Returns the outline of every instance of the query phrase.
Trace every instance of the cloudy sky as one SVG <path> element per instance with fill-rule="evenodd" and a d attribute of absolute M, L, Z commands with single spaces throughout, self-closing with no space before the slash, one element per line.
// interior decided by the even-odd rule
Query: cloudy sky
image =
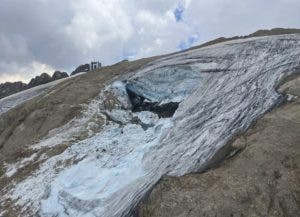
<path fill-rule="evenodd" d="M 300 0 L 294 0 L 148 0 L 4 0 L 0 0 L 0 82 L 21 80 L 27 82 L 32 77 L 45 72 L 52 74 L 54 70 L 72 71 L 77 65 L 95 60 L 99 60 L 106 65 L 125 59 L 135 59 L 184 49 L 221 36 L 228 36 L 248 34 L 259 29 L 278 27 L 289 27 L 300 28 Z"/>

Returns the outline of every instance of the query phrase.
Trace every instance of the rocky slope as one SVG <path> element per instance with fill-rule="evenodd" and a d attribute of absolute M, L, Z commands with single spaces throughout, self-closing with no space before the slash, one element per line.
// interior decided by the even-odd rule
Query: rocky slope
<path fill-rule="evenodd" d="M 8 96 L 21 91 L 25 90 L 27 85 L 25 83 L 21 82 L 8 82 L 0 84 L 0 99 Z"/>
<path fill-rule="evenodd" d="M 228 144 L 230 150 L 227 161 L 218 164 L 213 168 L 206 172 L 201 174 L 192 174 L 177 178 L 173 177 L 164 177 L 155 187 L 149 195 L 140 206 L 139 216 L 144 217 L 166 217 L 183 216 L 187 217 L 206 216 L 278 216 L 286 217 L 293 216 L 299 216 L 300 210 L 300 190 L 299 186 L 300 180 L 300 103 L 300 75 L 283 85 L 280 91 L 288 94 L 289 102 L 267 114 L 245 133 Z"/>
<path fill-rule="evenodd" d="M 8 108 L 0 117 L 1 174 L 0 179 L 1 190 L 0 209 L 5 216 L 32 216 L 36 214 L 43 216 L 120 216 L 131 214 L 135 206 L 163 175 L 181 176 L 193 172 L 204 171 L 228 154 L 227 144 L 234 137 L 245 130 L 258 118 L 284 100 L 284 96 L 274 90 L 284 78 L 296 73 L 300 66 L 300 35 L 292 34 L 235 40 L 206 47 L 193 49 L 175 54 L 132 62 L 122 62 L 110 67 L 105 67 L 98 71 L 70 78 L 49 88 L 39 95 L 25 99 L 23 104 L 16 104 Z"/>
<path fill-rule="evenodd" d="M 69 77 L 69 75 L 65 72 L 55 71 L 52 76 L 52 81 L 53 81 Z"/>
<path fill-rule="evenodd" d="M 90 66 L 88 65 L 90 64 L 85 64 L 78 66 L 71 74 L 71 76 L 75 75 L 82 72 L 86 72 L 89 71 Z"/>
<path fill-rule="evenodd" d="M 25 91 L 0 100 L 0 155 L 1 153 L 0 163 L 3 161 L 8 161 L 19 158 L 19 156 L 28 156 L 31 152 L 24 148 L 24 144 L 31 145 L 43 138 L 52 130 L 62 126 L 75 118 L 79 118 L 85 114 L 81 111 L 86 108 L 88 103 L 97 96 L 105 84 L 118 75 L 137 69 L 155 58 L 143 59 L 134 62 L 119 64 L 109 67 L 104 67 L 97 71 L 52 82 L 29 89 Z"/>
<path fill-rule="evenodd" d="M 41 85 L 45 84 L 61 79 L 69 77 L 67 73 L 65 72 L 55 71 L 52 76 L 52 77 L 46 73 L 43 73 L 39 76 L 37 76 L 31 80 L 28 84 L 26 84 L 22 82 L 13 82 L 15 83 L 8 82 L 1 84 L 0 85 L 0 99 L 1 99 L 19 92 L 35 87 Z"/>

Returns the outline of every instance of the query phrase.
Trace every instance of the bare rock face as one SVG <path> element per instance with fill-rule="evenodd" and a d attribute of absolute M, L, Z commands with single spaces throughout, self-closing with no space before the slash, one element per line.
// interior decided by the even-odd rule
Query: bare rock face
<path fill-rule="evenodd" d="M 0 85 L 0 99 L 19 92 L 24 90 L 29 89 L 33 87 L 48 83 L 52 81 L 58 80 L 64 78 L 69 77 L 67 73 L 65 72 L 55 71 L 52 77 L 52 79 L 48 74 L 44 73 L 39 76 L 37 76 L 30 81 L 28 85 L 22 82 L 17 82 L 11 83 L 13 82 L 8 82 L 1 84 Z"/>
<path fill-rule="evenodd" d="M 0 99 L 13 94 L 21 91 L 25 89 L 26 89 L 26 84 L 21 82 L 5 82 L 7 83 L 0 84 Z"/>
<path fill-rule="evenodd" d="M 75 75 L 82 72 L 86 72 L 89 71 L 89 64 L 85 64 L 78 66 L 71 74 L 71 76 Z"/>
<path fill-rule="evenodd" d="M 60 79 L 69 77 L 69 75 L 65 72 L 55 71 L 53 75 L 52 76 L 52 80 L 54 81 L 55 80 L 59 80 Z"/>
<path fill-rule="evenodd" d="M 43 73 L 39 76 L 34 77 L 36 78 L 31 79 L 31 80 L 28 85 L 28 88 L 31 88 L 39 85 L 48 83 L 52 81 L 52 80 L 51 76 L 46 73 Z"/>
<path fill-rule="evenodd" d="M 255 126 L 230 144 L 233 153 L 240 152 L 240 153 L 228 159 L 216 168 L 202 174 L 192 174 L 177 178 L 173 177 L 164 177 L 140 206 L 139 213 L 139 217 L 183 217 L 187 216 L 191 217 L 206 216 L 271 216 L 294 217 L 299 216 L 300 210 L 300 190 L 299 186 L 300 162 L 300 101 L 299 98 L 271 112 L 258 121 Z M 300 96 L 300 77 L 283 85 L 282 89 L 290 94 L 295 98 Z"/>

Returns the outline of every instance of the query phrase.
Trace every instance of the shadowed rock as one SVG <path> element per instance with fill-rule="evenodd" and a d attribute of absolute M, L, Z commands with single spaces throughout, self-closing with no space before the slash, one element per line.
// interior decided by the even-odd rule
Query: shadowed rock
<path fill-rule="evenodd" d="M 53 82 L 55 80 L 59 80 L 60 79 L 69 77 L 67 73 L 65 72 L 55 71 L 52 77 Z"/>
<path fill-rule="evenodd" d="M 13 94 L 21 91 L 25 89 L 27 85 L 25 83 L 21 82 L 5 82 L 7 83 L 0 84 L 0 99 Z"/>
<path fill-rule="evenodd" d="M 36 78 L 31 79 L 31 80 L 28 85 L 28 88 L 31 88 L 39 85 L 48 83 L 52 81 L 52 80 L 51 76 L 46 73 L 43 73 L 39 76 L 34 77 Z"/>
<path fill-rule="evenodd" d="M 163 104 L 156 102 L 147 101 L 143 96 L 140 96 L 128 88 L 126 90 L 132 105 L 132 110 L 133 112 L 150 111 L 156 114 L 161 118 L 163 118 L 172 117 L 177 109 L 179 105 L 179 103 L 177 102 L 171 102 Z"/>
<path fill-rule="evenodd" d="M 89 71 L 89 64 L 85 64 L 78 66 L 71 74 L 71 76 L 75 75 L 82 72 L 86 72 Z"/>

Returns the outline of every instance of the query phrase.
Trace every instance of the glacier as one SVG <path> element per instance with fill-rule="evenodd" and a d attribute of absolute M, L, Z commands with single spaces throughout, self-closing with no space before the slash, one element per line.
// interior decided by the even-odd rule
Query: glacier
<path fill-rule="evenodd" d="M 92 116 L 97 112 L 106 117 L 106 124 L 102 131 L 94 134 L 84 140 L 76 142 L 61 154 L 50 158 L 30 177 L 17 184 L 5 197 L 13 200 L 25 210 L 29 208 L 32 212 L 44 217 L 57 216 L 81 216 L 85 217 L 96 216 L 106 217 L 130 215 L 135 206 L 139 201 L 163 175 L 181 176 L 188 173 L 202 171 L 207 168 L 216 154 L 233 136 L 246 130 L 259 117 L 283 101 L 285 97 L 276 91 L 276 87 L 286 78 L 300 70 L 300 35 L 280 35 L 236 40 L 167 56 L 154 61 L 137 71 L 117 78 L 105 88 L 93 103 L 94 110 L 86 115 Z M 178 103 L 178 109 L 169 117 L 160 117 L 159 111 L 152 109 L 154 105 L 158 108 L 169 103 Z M 60 142 L 53 136 L 47 138 L 45 145 L 53 145 Z M 147 110 L 136 112 L 132 111 L 135 101 Z M 66 166 L 62 163 L 71 159 L 76 163 Z M 107 105 L 108 98 L 112 99 L 113 104 Z M 70 123 L 67 128 L 73 128 Z"/>

